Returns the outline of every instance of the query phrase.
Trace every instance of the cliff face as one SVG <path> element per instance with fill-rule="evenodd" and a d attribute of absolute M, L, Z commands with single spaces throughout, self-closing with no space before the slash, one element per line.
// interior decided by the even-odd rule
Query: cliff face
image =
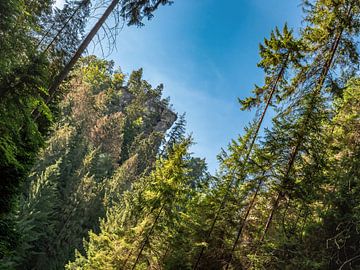
<path fill-rule="evenodd" d="M 151 123 L 152 130 L 150 127 L 149 132 L 154 131 L 164 133 L 170 128 L 177 119 L 177 114 L 168 107 L 167 100 L 163 99 L 164 100 L 159 100 L 157 96 L 153 96 L 149 95 L 149 97 L 143 105 L 145 109 L 144 112 L 144 116 L 148 118 L 152 116 L 150 115 L 156 116 Z M 127 87 L 123 87 L 125 88 L 120 89 L 121 95 L 121 99 L 119 109 L 119 111 L 126 111 L 126 107 L 128 106 L 137 98 L 136 95 L 132 94 Z"/>
<path fill-rule="evenodd" d="M 111 63 L 91 57 L 84 59 L 82 63 L 73 73 L 72 79 L 66 87 L 67 92 L 60 106 L 60 120 L 48 140 L 46 147 L 39 156 L 38 161 L 29 177 L 30 186 L 25 190 L 18 219 L 18 231 L 31 230 L 23 235 L 31 235 L 30 239 L 25 239 L 20 253 L 27 254 L 26 249 L 32 250 L 25 258 L 21 258 L 18 267 L 41 269 L 61 269 L 67 261 L 73 258 L 75 249 L 82 250 L 82 242 L 89 230 L 97 231 L 100 218 L 104 217 L 107 209 L 113 206 L 134 181 L 152 169 L 161 143 L 167 130 L 171 127 L 178 116 L 169 108 L 168 101 L 161 98 L 161 86 L 154 89 L 146 81 L 142 80 L 142 70 L 133 72 L 126 83 L 123 74 L 113 72 Z M 50 261 L 57 263 L 48 265 Z"/>

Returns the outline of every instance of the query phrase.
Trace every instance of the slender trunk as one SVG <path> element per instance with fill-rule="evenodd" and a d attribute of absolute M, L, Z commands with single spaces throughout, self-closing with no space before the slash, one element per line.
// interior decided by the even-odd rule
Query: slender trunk
<path fill-rule="evenodd" d="M 36 49 L 40 49 L 39 48 L 41 44 L 45 39 L 50 32 L 53 28 L 55 26 L 55 22 L 53 22 L 51 26 L 49 28 L 45 33 L 39 42 L 37 43 L 36 48 Z"/>
<path fill-rule="evenodd" d="M 326 62 L 323 68 L 317 85 L 312 95 L 312 98 L 310 102 L 304 122 L 304 128 L 308 125 L 310 120 L 311 114 L 316 105 L 316 97 L 320 94 L 332 64 L 339 45 L 343 34 L 344 28 L 342 28 L 337 35 L 333 44 L 330 50 L 330 56 Z M 290 180 L 289 177 L 299 150 L 302 144 L 306 134 L 303 128 L 295 147 L 291 153 L 287 168 L 284 177 L 283 186 L 287 185 Z M 280 202 L 285 194 L 281 189 L 278 193 L 276 200 L 275 200 L 263 231 L 263 233 L 260 239 L 260 243 L 263 242 L 269 229 L 273 219 L 273 217 L 278 208 Z M 352 8 L 352 4 L 351 4 L 347 13 L 347 17 L 349 17 L 351 13 Z"/>
<path fill-rule="evenodd" d="M 226 265 L 225 269 L 228 270 L 232 260 L 233 256 L 233 254 L 238 243 L 242 234 L 243 228 L 245 227 L 247 219 L 255 203 L 258 193 L 260 190 L 263 179 L 260 179 L 256 188 L 255 192 L 247 209 L 246 213 L 242 222 L 241 223 L 237 233 L 236 239 L 233 244 L 232 249 L 230 253 L 230 256 L 227 262 L 226 261 Z"/>
<path fill-rule="evenodd" d="M 224 206 L 229 194 L 231 186 L 233 182 L 234 181 L 230 180 L 226 188 L 226 191 L 224 197 L 223 197 L 219 208 L 216 213 L 212 223 L 209 231 L 206 238 L 206 242 L 208 242 L 210 238 L 215 226 L 221 212 Z M 204 245 L 201 249 L 201 250 L 195 264 L 193 268 L 193 270 L 196 270 L 198 267 L 205 250 L 205 249 Z"/>
<path fill-rule="evenodd" d="M 306 127 L 309 123 L 312 112 L 316 104 L 315 100 L 320 93 L 323 87 L 324 83 L 329 71 L 335 55 L 340 41 L 342 36 L 342 29 L 337 36 L 335 41 L 331 49 L 331 55 L 329 59 L 325 64 L 320 77 L 319 82 L 313 93 L 309 108 L 306 115 L 303 126 Z M 291 153 L 287 167 L 284 177 L 283 186 L 287 185 L 290 180 L 289 176 L 291 172 L 297 156 L 306 134 L 304 127 L 297 141 L 296 145 Z M 263 231 L 260 241 L 261 242 L 263 241 L 267 233 L 272 222 L 273 217 L 275 212 L 276 212 L 280 202 L 284 196 L 284 193 L 281 189 L 278 193 L 276 200 L 275 200 Z"/>
<path fill-rule="evenodd" d="M 78 7 L 76 9 L 67 20 L 63 26 L 57 33 L 50 43 L 42 53 L 45 53 L 53 44 L 67 25 L 73 18 L 78 11 L 83 5 L 87 4 L 91 1 L 89 0 L 84 0 L 84 1 L 80 3 Z M 39 42 L 37 43 L 36 48 L 37 49 L 39 48 L 41 44 L 48 35 L 52 29 L 55 25 L 55 21 L 46 32 Z M 2 97 L 6 94 L 6 90 L 4 90 L 0 89 L 0 97 Z M 63 80 L 65 79 L 69 71 L 68 70 L 64 77 L 58 84 L 58 86 L 53 86 L 57 88 L 59 88 L 58 87 L 62 81 Z M 38 115 L 34 116 L 35 120 L 40 116 Z M 48 102 L 50 101 L 52 97 L 49 97 Z M 71 69 L 74 65 L 73 63 L 73 65 L 68 68 Z M 81 55 L 84 50 L 85 49 L 83 49 L 80 54 Z M 75 62 L 77 61 L 79 57 L 78 56 Z M 65 66 L 63 70 L 64 72 L 64 69 L 68 66 Z M 49 88 L 49 93 L 51 93 L 50 89 Z"/>
<path fill-rule="evenodd" d="M 135 250 L 131 249 L 126 258 L 121 269 L 126 269 L 125 266 L 126 266 L 129 259 L 133 253 L 133 251 Z M 145 219 L 146 218 L 157 208 L 153 207 L 152 207 L 149 213 L 145 215 Z M 140 232 L 139 235 L 141 236 L 143 233 L 145 229 L 144 227 Z M 136 220 L 135 224 L 138 224 L 138 220 Z"/>
<path fill-rule="evenodd" d="M 277 86 L 283 76 L 288 63 L 289 54 L 287 56 L 276 79 L 274 84 L 271 90 L 264 109 L 257 125 L 254 135 L 250 144 L 249 149 L 245 158 L 245 163 L 244 167 L 246 166 L 251 154 L 252 150 L 257 138 L 259 132 L 266 114 L 269 106 L 270 106 L 274 94 L 277 90 Z M 240 179 L 237 179 L 236 186 L 239 184 Z"/>
<path fill-rule="evenodd" d="M 273 96 L 277 89 L 277 86 L 283 75 L 287 66 L 289 56 L 287 56 L 285 61 L 279 73 L 271 90 L 264 109 L 258 123 L 247 152 L 243 168 L 247 165 L 254 145 L 261 127 L 267 111 L 270 104 Z M 210 230 L 207 236 L 206 242 L 208 242 L 214 229 L 216 223 L 219 217 L 220 213 L 223 208 L 225 204 L 233 182 L 229 180 L 229 184 L 227 187 L 226 192 L 222 200 L 219 208 L 211 225 Z M 246 221 L 245 218 L 240 226 L 239 231 L 230 256 L 232 257 L 232 254 L 237 244 L 241 234 L 243 225 Z M 193 268 L 195 270 L 197 269 L 204 252 L 205 248 L 206 247 L 202 247 L 199 255 L 195 264 Z M 237 179 L 235 186 L 237 187 L 239 183 L 240 179 Z M 248 210 L 250 212 L 253 205 L 252 203 L 251 206 Z M 231 260 L 227 263 L 227 268 Z M 256 196 L 253 200 L 255 201 Z M 246 219 L 247 217 L 249 215 L 246 215 Z M 258 191 L 257 189 L 256 195 Z"/>
<path fill-rule="evenodd" d="M 165 205 L 166 204 L 163 204 L 160 209 L 150 229 L 150 230 L 146 236 L 145 240 L 143 242 L 140 250 L 138 254 L 135 262 L 132 268 L 132 270 L 134 270 L 140 258 L 145 247 L 148 242 L 151 235 L 158 220 L 159 219 Z"/>

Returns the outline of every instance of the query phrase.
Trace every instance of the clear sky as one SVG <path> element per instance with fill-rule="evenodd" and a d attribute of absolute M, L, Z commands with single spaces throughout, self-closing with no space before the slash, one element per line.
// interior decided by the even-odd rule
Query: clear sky
<path fill-rule="evenodd" d="M 196 144 L 191 148 L 195 155 L 206 158 L 211 172 L 215 171 L 217 167 L 216 156 L 222 147 L 226 148 L 231 139 L 242 133 L 243 128 L 252 118 L 253 112 L 240 112 L 237 97 L 244 98 L 249 95 L 255 83 L 262 84 L 263 72 L 256 65 L 259 59 L 258 52 L 258 45 L 271 31 L 276 26 L 282 27 L 286 21 L 289 26 L 298 29 L 301 24 L 302 16 L 300 0 L 175 0 L 173 5 L 162 7 L 155 13 L 155 17 L 141 28 L 131 27 L 124 27 L 117 40 L 117 49 L 107 58 L 115 61 L 121 68 L 124 73 L 129 74 L 133 69 L 144 68 L 144 78 L 154 85 L 163 83 L 165 87 L 164 95 L 170 97 L 176 111 L 181 114 L 186 111 L 187 131 L 193 134 Z"/>

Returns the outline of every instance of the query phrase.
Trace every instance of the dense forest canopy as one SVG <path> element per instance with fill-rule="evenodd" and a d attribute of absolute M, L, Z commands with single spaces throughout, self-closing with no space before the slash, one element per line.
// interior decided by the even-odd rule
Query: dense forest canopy
<path fill-rule="evenodd" d="M 359 0 L 302 0 L 304 20 L 301 30 L 295 31 L 285 23 L 272 31 L 259 46 L 259 68 L 263 69 L 264 80 L 262 85 L 255 85 L 252 96 L 239 100 L 240 109 L 253 111 L 254 119 L 218 155 L 219 167 L 216 173 L 210 174 L 205 160 L 194 156 L 188 148 L 195 142 L 186 132 L 186 118 L 174 111 L 168 98 L 162 98 L 163 85 L 153 86 L 143 78 L 142 68 L 126 75 L 112 61 L 84 53 L 88 45 L 100 31 L 117 31 L 121 21 L 128 25 L 144 26 L 144 19 L 151 19 L 158 8 L 173 2 L 166 0 L 115 0 L 109 1 L 67 0 L 62 9 L 55 8 L 53 1 L 33 1 L 14 0 L 0 2 L 0 223 L 0 269 L 259 269 L 358 269 L 360 265 L 360 93 L 359 61 L 360 5 Z M 105 22 L 111 14 L 116 18 L 113 27 Z M 95 20 L 91 14 L 100 9 L 103 13 Z M 264 127 L 264 121 L 272 115 L 271 125 Z"/>

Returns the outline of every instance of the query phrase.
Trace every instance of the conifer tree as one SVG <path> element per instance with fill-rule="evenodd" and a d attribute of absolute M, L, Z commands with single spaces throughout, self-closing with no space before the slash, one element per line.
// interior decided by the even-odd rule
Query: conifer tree
<path fill-rule="evenodd" d="M 299 118 L 299 131 L 297 136 L 291 147 L 288 163 L 284 172 L 283 185 L 288 185 L 290 181 L 289 177 L 295 161 L 305 138 L 305 127 L 309 130 L 317 125 L 317 116 L 319 116 L 319 102 L 321 102 L 321 94 L 325 83 L 331 69 L 338 62 L 348 63 L 349 68 L 351 69 L 351 62 L 352 58 L 347 58 L 346 52 L 338 53 L 339 48 L 342 44 L 343 38 L 348 33 L 358 33 L 360 29 L 356 29 L 356 21 L 358 18 L 358 14 L 352 12 L 359 12 L 359 6 L 352 1 L 348 2 L 329 2 L 317 1 L 313 9 L 309 10 L 307 20 L 312 25 L 304 29 L 304 39 L 309 42 L 308 47 L 316 50 L 312 51 L 313 63 L 310 64 L 309 70 L 316 69 L 303 83 L 307 89 L 304 92 L 310 88 L 310 92 L 301 99 L 303 112 L 300 111 Z M 273 213 L 275 212 L 278 204 L 284 195 L 281 191 L 275 201 L 263 233 L 262 239 L 264 238 L 271 222 Z M 321 15 L 329 25 L 330 30 L 317 27 L 317 21 L 318 23 Z M 316 39 L 322 31 L 326 33 L 328 39 Z M 333 15 L 340 16 L 340 18 Z"/>
<path fill-rule="evenodd" d="M 332 135 L 328 141 L 329 156 L 324 179 L 325 184 L 319 192 L 323 207 L 317 210 L 320 214 L 322 222 L 316 223 L 308 226 L 310 232 L 309 235 L 314 240 L 319 240 L 315 243 L 309 239 L 314 248 L 320 243 L 326 242 L 318 239 L 319 234 L 326 241 L 327 250 L 319 254 L 309 252 L 309 256 L 312 261 L 320 261 L 324 267 L 344 269 L 351 267 L 355 268 L 359 266 L 359 235 L 356 224 L 360 223 L 358 210 L 359 200 L 359 172 L 360 142 L 359 144 L 360 126 L 359 118 L 360 110 L 360 103 L 359 79 L 356 77 L 349 80 L 341 96 L 335 100 L 335 108 L 336 115 L 332 120 L 331 124 L 327 127 L 328 133 Z"/>
<path fill-rule="evenodd" d="M 274 122 L 274 127 L 268 135 L 265 144 L 270 143 L 269 147 L 273 153 L 279 153 L 279 163 L 274 163 L 274 167 L 279 166 L 279 174 L 276 178 L 281 180 L 277 188 L 276 194 L 260 239 L 260 244 L 264 241 L 276 213 L 276 218 L 280 218 L 279 208 L 286 209 L 292 203 L 296 193 L 300 190 L 307 188 L 306 192 L 311 201 L 312 195 L 321 182 L 314 181 L 321 173 L 318 165 L 321 164 L 322 134 L 321 122 L 327 119 L 326 112 L 326 104 L 324 98 L 324 88 L 331 78 L 331 71 L 336 69 L 337 65 L 341 65 L 346 70 L 350 71 L 354 69 L 353 62 L 356 56 L 352 46 L 346 46 L 358 32 L 357 24 L 359 7 L 357 2 L 337 1 L 316 1 L 315 5 L 310 5 L 311 9 L 307 13 L 308 26 L 303 30 L 303 39 L 309 49 L 307 58 L 308 62 L 307 67 L 297 74 L 295 78 L 297 95 L 293 103 L 288 104 L 288 109 L 281 113 L 279 119 Z M 279 240 L 282 235 L 295 239 L 300 232 L 288 234 L 284 231 L 279 229 L 280 223 L 273 229 Z M 316 164 L 310 167 L 311 174 L 304 173 L 309 164 Z M 290 215 L 284 211 L 282 215 L 288 215 L 284 222 L 289 222 Z M 305 202 L 310 203 L 303 197 L 301 205 Z M 292 223 L 301 224 L 300 220 Z M 290 249 L 285 253 L 290 255 Z M 308 7 L 310 3 L 305 3 Z M 256 257 L 259 252 L 255 252 Z"/>
<path fill-rule="evenodd" d="M 241 145 L 237 145 L 234 140 L 230 150 L 233 151 L 237 148 L 242 149 L 243 154 L 234 152 L 237 158 L 232 157 L 225 162 L 225 166 L 230 166 L 229 171 L 230 175 L 225 178 L 230 178 L 227 190 L 231 190 L 233 184 L 236 189 L 246 176 L 247 165 L 251 156 L 253 148 L 255 143 L 263 121 L 269 107 L 273 102 L 273 97 L 276 93 L 278 99 L 284 98 L 289 94 L 289 90 L 287 86 L 286 74 L 286 70 L 290 68 L 301 68 L 300 62 L 302 58 L 302 44 L 293 37 L 292 33 L 285 24 L 282 34 L 277 28 L 271 34 L 270 39 L 265 39 L 264 45 L 260 45 L 260 54 L 262 58 L 258 65 L 263 68 L 266 74 L 265 83 L 263 87 L 256 86 L 254 91 L 255 97 L 248 98 L 244 100 L 240 100 L 243 109 L 250 109 L 251 107 L 265 105 L 260 116 L 248 130 Z M 231 253 L 233 252 L 241 235 L 242 230 L 248 214 L 247 214 L 239 228 Z M 223 200 L 219 205 L 221 210 L 228 199 L 229 191 L 225 191 Z M 217 221 L 217 216 L 215 216 L 208 235 L 209 238 Z M 195 266 L 199 263 L 205 248 L 203 246 Z M 253 205 L 249 204 L 249 212 Z"/>
<path fill-rule="evenodd" d="M 2 24 L 0 31 L 1 46 L 0 77 L 0 113 L 1 117 L 0 146 L 1 193 L 0 212 L 0 258 L 8 251 L 5 247 L 11 244 L 14 249 L 20 236 L 9 237 L 14 234 L 14 229 L 11 225 L 11 212 L 15 210 L 16 204 L 24 179 L 31 168 L 38 152 L 44 142 L 44 137 L 48 133 L 48 129 L 54 119 L 51 111 L 44 101 L 47 94 L 46 89 L 49 83 L 54 63 L 50 63 L 50 54 L 45 55 L 37 53 L 36 46 L 38 42 L 36 33 L 39 29 L 44 18 L 52 16 L 52 1 L 5 1 L 9 4 L 3 4 L 0 11 Z M 32 114 L 37 109 L 38 120 L 32 119 Z"/>
<path fill-rule="evenodd" d="M 57 11 L 54 20 L 59 21 L 64 26 L 58 32 L 62 40 L 56 39 L 58 46 L 51 54 L 41 54 L 36 50 L 36 46 L 39 42 L 37 33 L 47 19 L 52 17 L 52 0 L 45 1 L 14 1 L 14 5 L 3 4 L 2 15 L 1 43 L 6 51 L 0 62 L 0 86 L 1 108 L 1 116 L 4 123 L 0 136 L 1 149 L 0 153 L 1 169 L 4 173 L 2 188 L 3 198 L 0 211 L 1 215 L 6 215 L 13 206 L 23 179 L 33 163 L 33 159 L 43 142 L 43 137 L 47 132 L 52 120 L 52 113 L 57 111 L 56 106 L 59 100 L 53 100 L 57 88 L 76 63 L 92 38 L 91 34 L 75 51 L 74 46 L 78 43 L 85 24 L 88 13 L 88 5 L 80 5 L 85 8 L 75 16 L 71 24 L 61 21 L 70 13 L 79 6 L 77 1 L 67 1 L 63 11 Z M 122 1 L 120 16 L 130 24 L 140 24 L 144 17 L 151 18 L 154 11 L 160 6 L 170 2 L 161 0 L 157 1 Z M 112 5 L 92 33 L 94 35 L 120 1 L 113 1 Z M 49 78 L 54 74 L 59 73 L 58 69 L 70 54 L 73 54 L 70 61 L 61 74 L 54 80 Z M 4 108 L 12 108 L 10 116 Z M 79 4 L 89 3 L 84 1 Z M 10 179 L 10 174 L 15 179 Z M 60 57 L 55 56 L 60 53 Z"/>
<path fill-rule="evenodd" d="M 85 244 L 87 254 L 83 256 L 78 253 L 75 262 L 67 264 L 67 269 L 91 269 L 95 267 L 99 269 L 135 269 L 135 267 L 155 267 L 162 264 L 161 258 L 166 255 L 169 241 L 177 222 L 180 218 L 191 187 L 187 177 L 189 168 L 188 166 L 187 151 L 190 141 L 186 140 L 175 146 L 165 159 L 161 158 L 157 161 L 156 169 L 149 175 L 143 178 L 133 184 L 132 190 L 127 193 L 122 202 L 109 210 L 106 219 L 102 221 L 100 234 L 91 233 L 89 242 Z"/>
<path fill-rule="evenodd" d="M 71 89 L 60 104 L 63 114 L 53 133 L 33 169 L 32 176 L 28 178 L 29 186 L 25 188 L 23 200 L 20 205 L 22 210 L 16 215 L 18 233 L 33 228 L 32 239 L 24 238 L 17 249 L 2 263 L 13 262 L 21 269 L 59 269 L 74 255 L 75 248 L 82 249 L 82 240 L 89 230 L 97 231 L 99 227 L 99 218 L 103 217 L 107 208 L 116 202 L 135 180 L 143 174 L 148 174 L 153 168 L 161 141 L 166 131 L 175 120 L 175 114 L 169 110 L 165 101 L 161 99 L 161 87 L 153 89 L 150 84 L 143 80 L 141 70 L 133 73 L 126 85 L 123 73 L 113 72 L 113 63 L 93 57 L 83 59 L 73 75 L 73 79 L 68 86 Z M 47 182 L 41 180 L 44 173 L 56 164 L 59 169 L 59 177 L 53 179 L 51 184 L 55 189 L 49 189 Z M 43 201 L 52 195 L 57 208 L 47 208 L 46 204 L 30 204 L 31 200 Z M 40 236 L 37 233 L 45 223 L 52 233 Z M 38 218 L 27 220 L 27 212 L 36 213 L 44 212 Z M 35 184 L 39 190 L 34 196 L 31 190 Z M 131 130 L 126 128 L 126 122 L 131 126 Z M 25 252 L 33 255 L 26 257 Z M 25 250 L 23 246 L 31 246 Z"/>
<path fill-rule="evenodd" d="M 358 165 L 358 144 L 355 140 L 359 122 L 354 116 L 358 114 L 358 78 L 353 78 L 347 84 L 342 97 L 336 98 L 332 113 L 337 115 L 323 125 L 324 142 L 322 148 L 317 149 L 324 157 L 324 161 L 316 166 L 323 172 L 314 174 L 314 165 L 308 167 L 304 172 L 312 177 L 312 185 L 317 185 L 316 189 L 312 191 L 311 186 L 301 188 L 308 194 L 299 198 L 293 198 L 298 205 L 306 206 L 310 211 L 301 213 L 300 223 L 292 228 L 300 227 L 302 232 L 302 239 L 282 244 L 287 248 L 291 248 L 292 257 L 280 252 L 275 253 L 277 260 L 273 264 L 280 265 L 293 265 L 302 268 L 334 269 L 358 267 L 358 243 L 359 236 L 354 226 L 357 221 L 356 207 L 358 194 L 357 195 L 358 175 L 355 169 Z M 306 220 L 302 219 L 306 216 Z"/>

